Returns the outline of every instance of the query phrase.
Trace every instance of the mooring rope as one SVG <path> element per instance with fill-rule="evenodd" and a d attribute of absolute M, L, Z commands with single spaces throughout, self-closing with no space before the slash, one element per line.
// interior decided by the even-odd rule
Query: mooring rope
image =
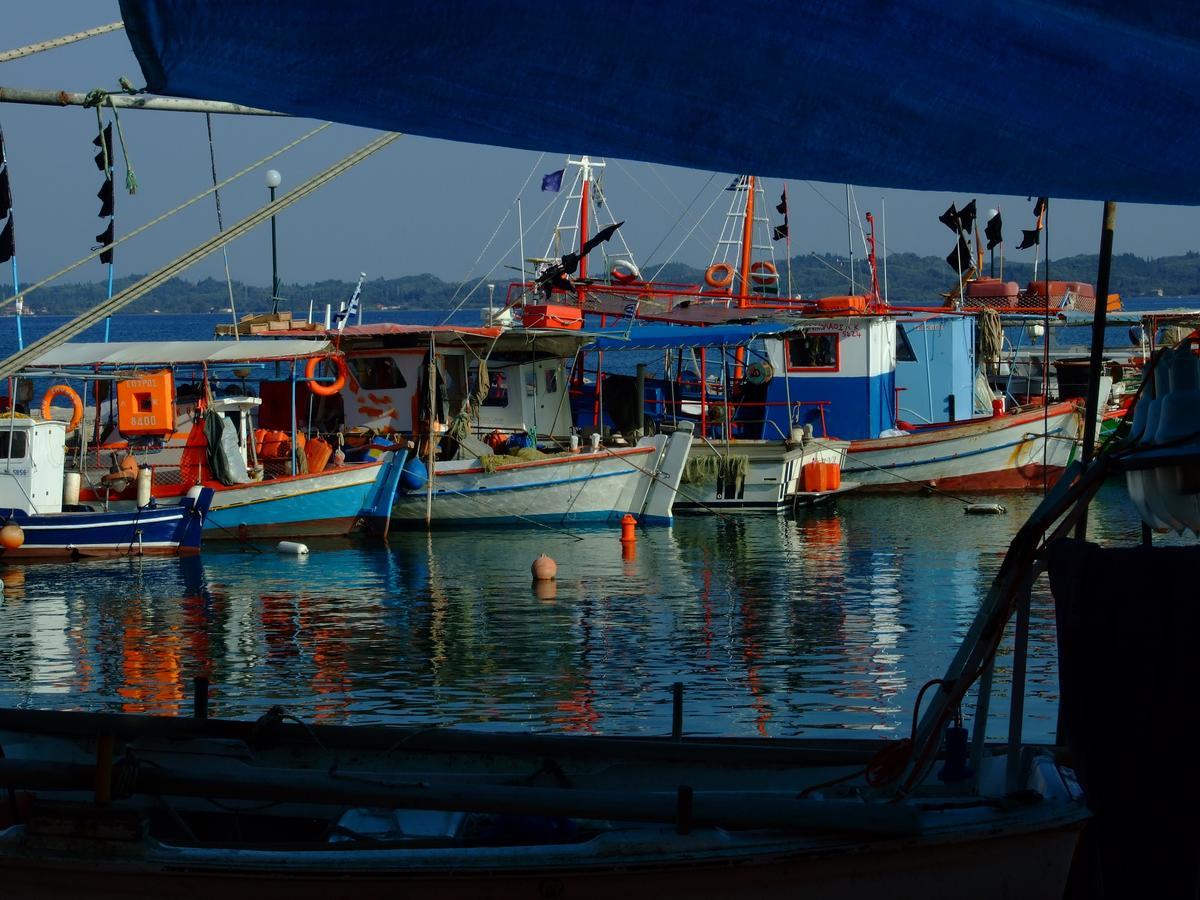
<path fill-rule="evenodd" d="M 383 134 L 274 202 L 261 208 L 232 227 L 229 231 L 215 235 L 160 269 L 40 339 L 0 362 L 0 379 L 15 374 L 48 350 L 68 340 L 176 276 L 226 243 L 237 238 L 330 181 L 403 135 L 391 132 Z"/>
<path fill-rule="evenodd" d="M 108 244 L 100 247 L 73 263 L 8 298 L 0 300 L 0 309 L 21 299 L 42 288 L 73 270 L 98 257 L 103 253 L 138 235 L 254 170 L 312 137 L 332 124 L 326 122 L 226 179 L 219 184 L 198 194 L 181 204 Z"/>
<path fill-rule="evenodd" d="M 56 38 L 27 45 L 6 51 L 0 52 L 0 63 L 14 60 L 29 56 L 40 52 L 64 46 L 92 37 L 123 29 L 125 27 L 122 21 L 115 22 Z"/>

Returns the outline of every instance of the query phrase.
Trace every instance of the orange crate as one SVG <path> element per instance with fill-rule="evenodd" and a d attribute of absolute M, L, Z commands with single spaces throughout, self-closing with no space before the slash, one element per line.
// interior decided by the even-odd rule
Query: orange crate
<path fill-rule="evenodd" d="M 522 319 L 525 328 L 553 328 L 571 330 L 580 330 L 583 326 L 583 313 L 580 308 L 560 305 L 529 305 L 524 307 Z"/>

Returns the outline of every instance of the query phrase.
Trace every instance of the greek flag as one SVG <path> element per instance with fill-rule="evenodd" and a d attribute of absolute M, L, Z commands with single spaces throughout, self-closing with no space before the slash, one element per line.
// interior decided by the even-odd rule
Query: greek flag
<path fill-rule="evenodd" d="M 334 326 L 339 332 L 343 330 L 348 320 L 357 316 L 359 312 L 361 288 L 366 273 L 362 273 L 349 302 L 345 308 L 338 311 L 334 316 L 333 322 Z"/>

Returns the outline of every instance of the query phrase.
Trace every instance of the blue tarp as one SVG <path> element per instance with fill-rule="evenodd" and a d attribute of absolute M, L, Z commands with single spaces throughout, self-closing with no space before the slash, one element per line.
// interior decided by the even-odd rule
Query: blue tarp
<path fill-rule="evenodd" d="M 735 347 L 745 345 L 757 338 L 773 336 L 797 330 L 796 323 L 763 323 L 748 325 L 722 325 L 699 328 L 694 326 L 650 325 L 633 327 L 627 334 L 624 329 L 614 330 L 612 335 L 598 335 L 584 350 L 637 350 L 680 349 L 706 347 Z"/>
<path fill-rule="evenodd" d="M 1195 149 L 1200 143 L 1200 18 L 1194 1 L 938 0 L 795 0 L 788 2 L 709 0 L 617 0 L 550 4 L 528 0 L 357 0 L 353 2 L 253 0 L 120 0 L 127 32 L 152 92 L 240 102 L 285 113 L 467 142 L 628 158 L 714 170 L 902 188 L 1200 204 L 1200 179 L 1195 177 Z"/>

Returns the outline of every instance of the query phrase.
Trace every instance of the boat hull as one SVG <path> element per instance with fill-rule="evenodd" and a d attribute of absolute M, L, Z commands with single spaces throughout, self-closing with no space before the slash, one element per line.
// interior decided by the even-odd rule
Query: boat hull
<path fill-rule="evenodd" d="M 681 512 L 757 510 L 777 511 L 790 508 L 795 496 L 803 488 L 803 467 L 812 462 L 843 463 L 848 442 L 828 440 L 811 442 L 802 446 L 781 441 L 735 440 L 728 444 L 697 439 L 693 442 L 690 459 L 701 461 L 742 455 L 746 460 L 745 477 L 728 482 L 713 468 L 695 467 L 706 473 L 704 477 L 681 485 L 675 508 Z"/>
<path fill-rule="evenodd" d="M 1076 404 L 1063 401 L 1044 411 L 1034 410 L 938 428 L 921 429 L 906 437 L 851 441 L 843 474 L 869 491 L 917 491 L 932 486 L 948 490 L 1010 490 L 1041 489 L 1047 480 L 1053 481 L 1072 460 L 1082 428 L 1082 417 Z M 1049 438 L 1043 440 L 1043 426 Z"/>
<path fill-rule="evenodd" d="M 0 559 L 45 558 L 72 559 L 100 557 L 195 554 L 199 552 L 202 531 L 213 495 L 212 490 L 204 489 L 197 498 L 183 497 L 177 504 L 125 511 L 84 511 L 34 515 L 12 510 L 0 510 L 0 517 L 21 526 L 25 537 L 20 547 L 0 549 Z"/>
<path fill-rule="evenodd" d="M 525 523 L 560 524 L 616 521 L 626 514 L 642 515 L 641 522 L 670 522 L 670 503 L 655 515 L 648 514 L 647 493 L 665 482 L 677 484 L 683 462 L 668 472 L 663 467 L 668 438 L 659 435 L 627 448 L 605 448 L 501 466 L 488 473 L 477 460 L 438 463 L 430 497 L 428 487 L 397 493 L 391 517 L 395 525 L 424 525 L 428 506 L 433 522 L 487 526 Z"/>
<path fill-rule="evenodd" d="M 207 540 L 333 536 L 347 535 L 363 526 L 373 493 L 394 472 L 398 476 L 398 467 L 389 467 L 390 459 L 341 467 L 310 475 L 286 476 L 248 484 L 226 485 L 216 482 L 204 482 L 214 490 L 213 504 L 203 526 Z M 182 486 L 159 485 L 154 493 L 168 496 Z M 132 501 L 118 499 L 110 504 L 115 509 L 132 509 Z"/>
<path fill-rule="evenodd" d="M 322 870 L 297 865 L 283 853 L 240 852 L 235 861 L 211 852 L 182 850 L 163 854 L 170 859 L 68 859 L 0 859 L 7 899 L 81 896 L 80 887 L 86 885 L 86 896 L 210 898 L 215 890 L 229 900 L 269 896 L 321 900 L 337 896 L 422 896 L 469 900 L 481 897 L 568 897 L 579 900 L 643 897 L 735 898 L 783 896 L 877 900 L 880 896 L 936 898 L 1062 898 L 1081 822 L 1068 820 L 1048 829 L 994 835 L 873 843 L 796 847 L 804 842 L 767 844 L 755 852 L 713 847 L 714 837 L 698 834 L 694 847 L 671 858 L 637 859 L 621 853 L 606 854 L 603 848 L 572 863 L 552 861 L 560 847 L 520 848 L 474 865 L 463 863 L 463 854 L 453 853 L 445 860 L 391 867 L 379 857 L 370 869 L 351 864 L 346 851 L 328 851 L 329 860 Z"/>

